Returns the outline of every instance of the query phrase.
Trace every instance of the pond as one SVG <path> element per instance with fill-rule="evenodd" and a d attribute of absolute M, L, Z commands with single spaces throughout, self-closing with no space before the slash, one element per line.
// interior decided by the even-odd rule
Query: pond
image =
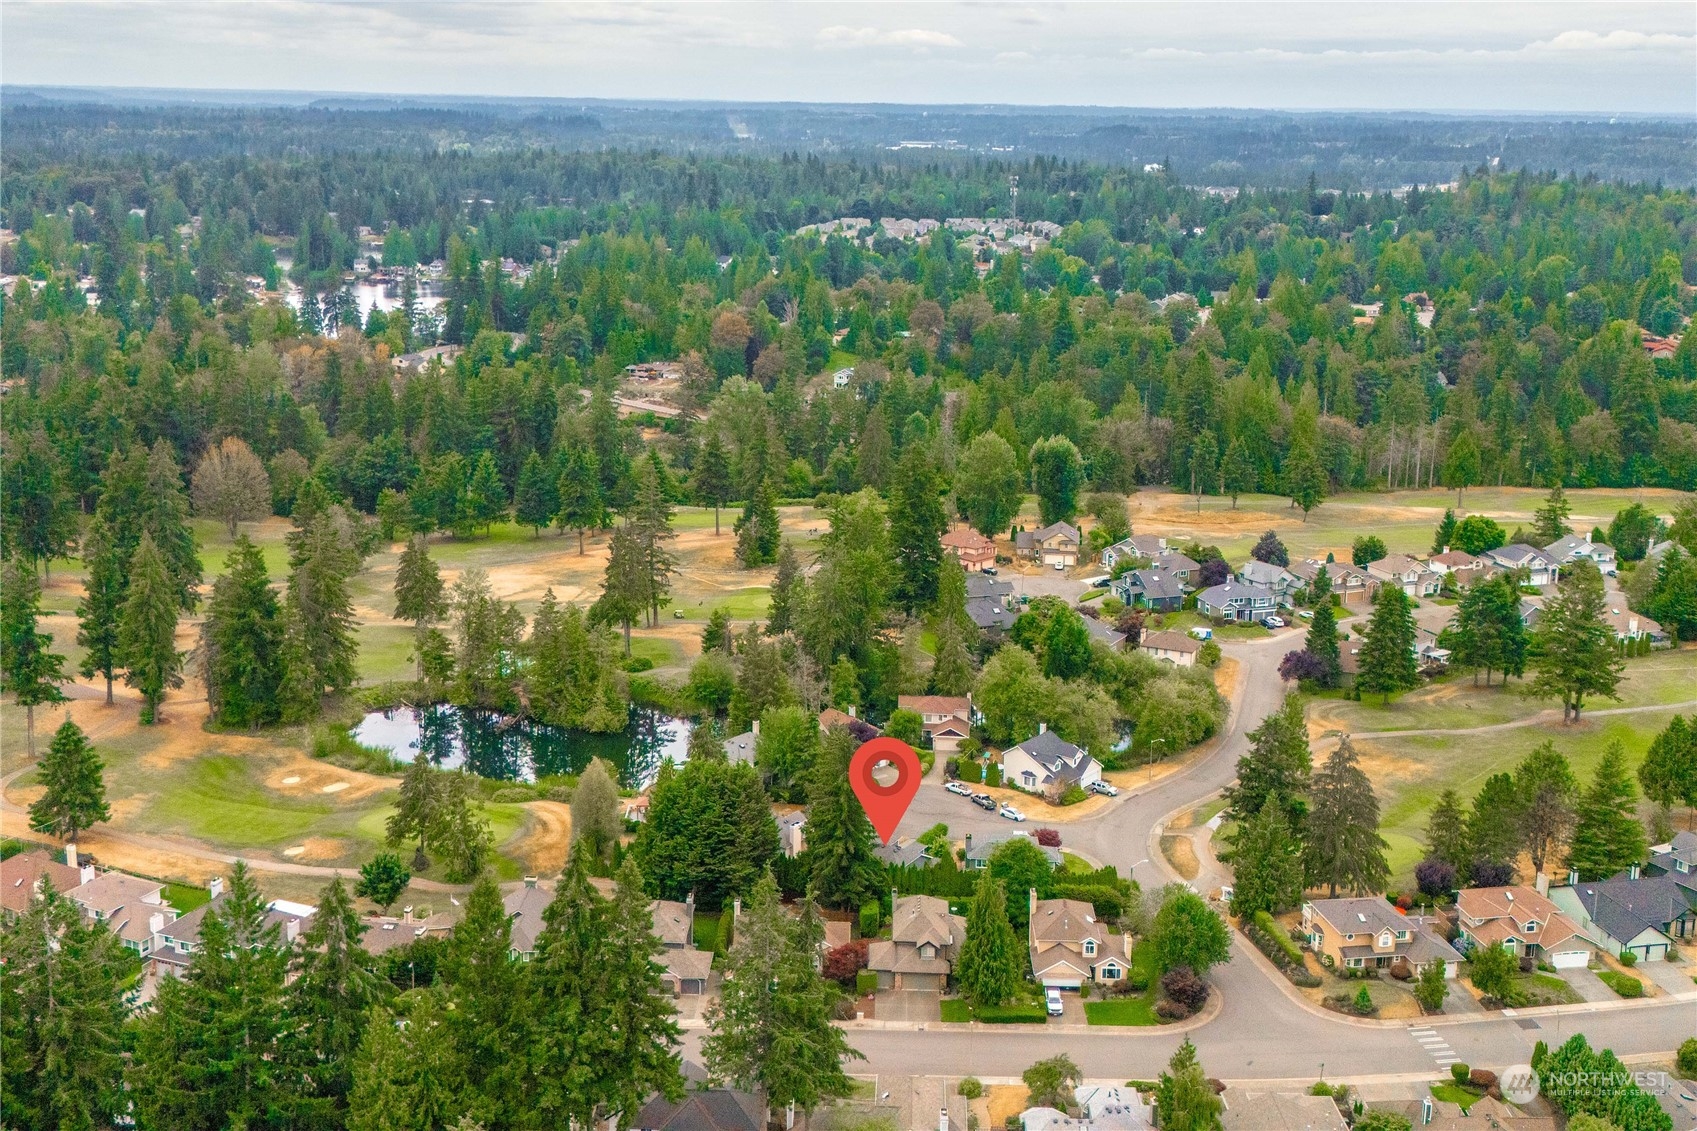
<path fill-rule="evenodd" d="M 387 751 L 400 762 L 413 761 L 421 752 L 439 767 L 462 767 L 488 778 L 530 781 L 550 775 L 581 773 L 594 757 L 602 757 L 617 769 L 621 785 L 640 790 L 652 784 L 663 760 L 682 764 L 686 759 L 692 721 L 666 715 L 646 706 L 631 705 L 629 724 L 620 732 L 598 734 L 549 726 L 529 720 L 447 705 L 397 709 L 367 714 L 351 734 L 361 745 Z"/>

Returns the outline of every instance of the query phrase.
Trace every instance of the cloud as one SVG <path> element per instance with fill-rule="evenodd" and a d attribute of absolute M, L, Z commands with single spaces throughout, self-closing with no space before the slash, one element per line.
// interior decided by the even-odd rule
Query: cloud
<path fill-rule="evenodd" d="M 816 41 L 823 46 L 844 47 L 896 47 L 921 52 L 935 48 L 952 49 L 965 46 L 960 40 L 950 34 L 924 29 L 900 29 L 887 31 L 871 27 L 852 27 L 845 25 L 830 25 L 816 32 Z"/>
<path fill-rule="evenodd" d="M 1618 29 L 1602 34 L 1588 30 L 1572 30 L 1563 32 L 1547 40 L 1536 41 L 1528 45 L 1527 50 L 1542 49 L 1557 51 L 1614 51 L 1675 50 L 1690 53 L 1697 49 L 1697 37 L 1665 33 L 1647 33 Z"/>

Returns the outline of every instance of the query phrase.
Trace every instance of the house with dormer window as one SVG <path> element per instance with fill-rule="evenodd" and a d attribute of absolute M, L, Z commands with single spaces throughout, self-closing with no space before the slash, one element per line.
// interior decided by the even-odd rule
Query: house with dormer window
<path fill-rule="evenodd" d="M 1029 891 L 1030 910 L 1029 943 L 1031 965 L 1034 976 L 1042 986 L 1077 990 L 1083 983 L 1110 984 L 1124 980 L 1129 970 L 1130 945 L 1126 935 L 1112 930 L 1096 919 L 1093 906 L 1087 902 L 1065 899 L 1038 900 L 1034 888 Z"/>
<path fill-rule="evenodd" d="M 1561 969 L 1587 966 L 1594 950 L 1575 924 L 1563 914 L 1553 902 L 1533 888 L 1517 885 L 1496 887 L 1464 889 L 1457 894 L 1457 922 L 1461 949 L 1470 952 L 1479 946 L 1501 946 L 1517 956 L 1529 957 Z"/>
<path fill-rule="evenodd" d="M 1386 969 L 1402 964 L 1415 973 L 1434 962 L 1444 962 L 1446 977 L 1455 977 L 1463 956 L 1439 934 L 1437 919 L 1406 915 L 1383 898 L 1337 898 L 1306 901 L 1302 909 L 1302 928 L 1307 944 L 1326 966 L 1353 970 Z"/>
<path fill-rule="evenodd" d="M 891 938 L 873 940 L 868 947 L 868 968 L 877 973 L 879 989 L 943 991 L 967 929 L 964 917 L 950 913 L 947 901 L 933 896 L 913 895 L 905 897 L 892 897 Z"/>

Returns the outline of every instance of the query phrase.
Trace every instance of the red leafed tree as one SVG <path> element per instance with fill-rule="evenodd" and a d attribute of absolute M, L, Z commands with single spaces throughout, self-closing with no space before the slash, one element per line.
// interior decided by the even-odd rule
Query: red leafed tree
<path fill-rule="evenodd" d="M 847 986 L 852 986 L 858 972 L 868 965 L 868 939 L 855 940 L 827 951 L 823 959 L 822 973 L 824 977 Z"/>

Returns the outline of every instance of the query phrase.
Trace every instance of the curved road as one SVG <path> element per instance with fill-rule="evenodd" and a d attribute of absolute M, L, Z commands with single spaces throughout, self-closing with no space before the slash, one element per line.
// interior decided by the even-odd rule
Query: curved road
<path fill-rule="evenodd" d="M 1222 1000 L 1217 1015 L 1187 1031 L 1211 1075 L 1231 1079 L 1311 1081 L 1319 1077 L 1435 1076 L 1439 1066 L 1409 1028 L 1434 1029 L 1464 1062 L 1496 1069 L 1528 1061 L 1535 1040 L 1556 1043 L 1582 1029 L 1597 1046 L 1610 1047 L 1623 1056 L 1669 1051 L 1697 1031 L 1697 992 L 1639 1002 L 1429 1019 L 1419 1023 L 1353 1021 L 1320 1009 L 1300 997 L 1259 953 L 1234 932 L 1232 961 L 1209 972 Z M 1292 643 L 1288 633 L 1265 640 L 1223 646 L 1241 665 L 1236 699 L 1223 737 L 1191 765 L 1151 785 L 1125 791 L 1112 805 L 1093 817 L 1060 825 L 1068 848 L 1134 876 L 1147 888 L 1177 879 L 1158 850 L 1160 823 L 1198 803 L 1234 780 L 1236 760 L 1248 749 L 1247 733 L 1281 704 L 1286 689 L 1275 668 Z M 1169 1058 L 1179 1034 L 1154 1028 L 1070 1028 L 934 1026 L 928 1031 L 870 1023 L 851 1026 L 851 1042 L 867 1059 L 856 1071 L 1016 1077 L 1037 1059 L 1067 1052 L 1090 1078 L 1153 1079 Z M 899 835 L 913 837 L 940 821 L 948 824 L 952 835 L 1006 835 L 1013 825 L 943 790 L 938 780 L 925 781 L 899 828 Z"/>

